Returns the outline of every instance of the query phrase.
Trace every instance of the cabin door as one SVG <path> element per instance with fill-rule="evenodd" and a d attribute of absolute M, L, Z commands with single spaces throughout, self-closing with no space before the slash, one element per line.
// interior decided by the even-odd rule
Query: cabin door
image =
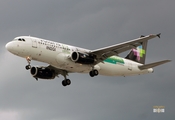
<path fill-rule="evenodd" d="M 34 39 L 32 39 L 32 46 L 33 48 L 37 48 L 37 41 Z"/>

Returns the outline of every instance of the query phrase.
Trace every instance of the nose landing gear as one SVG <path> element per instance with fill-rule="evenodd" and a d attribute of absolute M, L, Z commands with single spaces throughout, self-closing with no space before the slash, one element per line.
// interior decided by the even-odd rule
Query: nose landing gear
<path fill-rule="evenodd" d="M 25 66 L 26 70 L 32 69 L 31 68 L 31 64 L 30 66 L 31 60 L 31 58 L 30 57 L 26 57 L 26 59 L 28 63 L 29 64 Z"/>
<path fill-rule="evenodd" d="M 27 70 L 31 69 L 31 65 L 27 65 L 25 66 L 26 70 Z"/>

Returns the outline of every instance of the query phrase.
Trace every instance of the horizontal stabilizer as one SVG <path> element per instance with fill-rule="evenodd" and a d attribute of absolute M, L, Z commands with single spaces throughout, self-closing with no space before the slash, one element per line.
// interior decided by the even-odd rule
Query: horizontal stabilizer
<path fill-rule="evenodd" d="M 172 60 L 164 60 L 162 61 L 161 61 L 153 63 L 143 65 L 139 66 L 139 69 L 142 70 L 152 68 L 160 65 L 171 61 Z"/>

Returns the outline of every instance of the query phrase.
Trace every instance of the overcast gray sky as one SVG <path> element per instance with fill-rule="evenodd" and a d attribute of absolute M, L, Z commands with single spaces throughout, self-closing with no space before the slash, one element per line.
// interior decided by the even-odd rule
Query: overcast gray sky
<path fill-rule="evenodd" d="M 175 120 L 175 86 L 175 61 L 174 47 L 175 45 L 175 1 L 173 0 L 123 0 L 48 0 L 0 0 L 0 57 L 0 71 L 1 75 L 0 82 L 0 119 L 3 120 L 87 120 L 163 120 Z M 70 74 L 69 77 L 72 81 L 71 85 L 67 87 L 63 87 L 61 83 L 63 76 L 52 81 L 44 81 L 40 80 L 37 82 L 32 77 L 29 72 L 24 68 L 27 63 L 24 59 L 13 55 L 6 50 L 4 46 L 15 37 L 22 35 L 29 35 L 86 48 L 91 49 L 95 49 L 137 38 L 141 35 L 154 34 L 162 32 L 161 39 L 156 38 L 150 41 L 148 46 L 146 63 L 167 59 L 172 59 L 171 63 L 156 67 L 154 73 L 139 76 L 125 77 L 110 77 L 100 76 L 92 78 L 87 74 Z M 157 105 L 165 106 L 165 113 L 157 114 L 152 112 L 153 107 Z M 32 62 L 32 65 L 37 65 L 42 63 Z"/>

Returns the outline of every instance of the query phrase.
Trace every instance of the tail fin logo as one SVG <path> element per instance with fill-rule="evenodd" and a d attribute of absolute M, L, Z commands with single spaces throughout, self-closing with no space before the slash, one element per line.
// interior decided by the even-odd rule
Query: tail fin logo
<path fill-rule="evenodd" d="M 138 46 L 137 49 L 132 49 L 132 50 L 134 54 L 137 58 L 137 61 L 141 61 L 139 60 L 144 56 L 142 55 L 146 54 L 145 50 L 143 48 L 142 50 L 142 45 L 140 46 Z"/>

